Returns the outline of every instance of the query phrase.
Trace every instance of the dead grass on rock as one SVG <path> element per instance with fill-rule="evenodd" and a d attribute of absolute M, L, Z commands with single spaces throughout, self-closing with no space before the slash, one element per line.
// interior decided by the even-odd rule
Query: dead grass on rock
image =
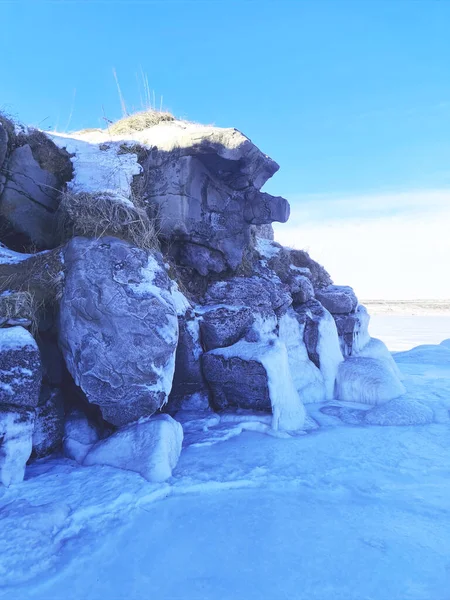
<path fill-rule="evenodd" d="M 169 122 L 175 120 L 174 116 L 168 112 L 158 111 L 150 109 L 150 110 L 141 111 L 127 116 L 110 125 L 107 129 L 111 135 L 121 135 L 130 134 L 137 131 L 143 131 L 157 125 L 162 122 Z"/>
<path fill-rule="evenodd" d="M 137 247 L 147 250 L 159 249 L 159 245 L 155 221 L 150 219 L 144 209 L 136 207 L 108 193 L 89 193 L 85 192 L 75 193 L 67 192 L 62 195 L 60 204 L 57 213 L 57 226 L 61 243 L 75 236 L 81 236 L 91 238 L 99 238 L 105 236 L 113 236 L 127 241 Z"/>

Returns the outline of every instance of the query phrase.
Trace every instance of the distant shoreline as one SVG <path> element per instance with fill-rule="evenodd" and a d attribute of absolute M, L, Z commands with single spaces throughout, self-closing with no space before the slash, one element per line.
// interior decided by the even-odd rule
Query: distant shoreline
<path fill-rule="evenodd" d="M 441 316 L 450 316 L 450 299 L 436 300 L 422 299 L 424 300 L 383 300 L 372 299 L 368 300 L 361 300 L 361 304 L 367 307 L 369 313 L 373 315 L 405 315 L 414 316 L 418 315 Z"/>

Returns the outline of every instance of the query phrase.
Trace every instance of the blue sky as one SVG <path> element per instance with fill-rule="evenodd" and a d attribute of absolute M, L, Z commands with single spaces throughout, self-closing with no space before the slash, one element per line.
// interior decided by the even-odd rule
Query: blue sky
<path fill-rule="evenodd" d="M 427 190 L 438 191 L 439 212 L 449 206 L 450 174 L 450 1 L 414 0 L 275 0 L 97 1 L 93 0 L 44 2 L 40 0 L 1 2 L 2 16 L 0 43 L 0 106 L 24 121 L 45 128 L 72 129 L 101 126 L 103 113 L 112 120 L 120 116 L 120 105 L 112 71 L 115 67 L 129 109 L 140 105 L 136 74 L 144 70 L 158 101 L 162 94 L 164 106 L 179 116 L 206 123 L 239 128 L 282 166 L 281 170 L 266 187 L 267 191 L 285 196 L 291 201 L 294 221 L 301 227 L 310 220 L 388 217 L 392 214 L 429 212 Z M 403 195 L 420 191 L 422 200 L 411 208 Z"/>

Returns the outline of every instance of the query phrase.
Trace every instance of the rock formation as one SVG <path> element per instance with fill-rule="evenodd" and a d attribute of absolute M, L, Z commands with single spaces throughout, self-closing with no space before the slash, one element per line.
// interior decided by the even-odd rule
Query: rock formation
<path fill-rule="evenodd" d="M 334 285 L 328 273 L 304 251 L 286 248 L 273 241 L 271 222 L 289 219 L 289 203 L 260 190 L 279 167 L 239 131 L 175 121 L 163 122 L 144 131 L 112 136 L 107 131 L 66 136 L 16 130 L 8 119 L 0 118 L 0 257 L 0 476 L 5 485 L 21 480 L 27 460 L 62 449 L 66 456 L 84 465 L 102 464 L 134 470 L 153 482 L 169 478 L 180 453 L 183 434 L 176 415 L 241 409 L 272 413 L 272 429 L 293 432 L 304 430 L 308 404 L 353 401 L 379 405 L 405 393 L 394 363 L 385 346 L 368 335 L 369 316 L 350 287 Z M 68 210 L 73 232 L 86 232 L 73 237 L 54 228 L 67 217 Z M 142 228 L 154 228 L 154 245 L 151 236 L 139 237 Z M 30 255 L 33 245 L 46 250 Z M 336 409 L 324 403 L 324 411 Z"/>

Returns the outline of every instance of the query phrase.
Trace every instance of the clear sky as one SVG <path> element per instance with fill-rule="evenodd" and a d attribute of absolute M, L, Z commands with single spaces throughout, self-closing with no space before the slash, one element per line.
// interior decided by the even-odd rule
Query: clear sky
<path fill-rule="evenodd" d="M 288 198 L 292 207 L 292 222 L 277 231 L 280 239 L 300 247 L 306 246 L 326 263 L 337 281 L 353 283 L 362 296 L 450 297 L 450 276 L 428 276 L 420 282 L 417 273 L 432 263 L 436 273 L 450 261 L 450 243 L 437 239 L 446 221 L 450 231 L 450 6 L 449 0 L 190 0 L 180 1 L 113 0 L 1 1 L 0 108 L 18 116 L 22 121 L 45 128 L 72 129 L 103 126 L 102 115 L 114 120 L 121 114 L 113 72 L 115 68 L 128 108 L 140 108 L 140 93 L 136 75 L 144 71 L 157 100 L 176 115 L 205 123 L 238 127 L 283 167 L 265 189 Z M 388 259 L 397 247 L 401 250 L 397 261 Z"/>

